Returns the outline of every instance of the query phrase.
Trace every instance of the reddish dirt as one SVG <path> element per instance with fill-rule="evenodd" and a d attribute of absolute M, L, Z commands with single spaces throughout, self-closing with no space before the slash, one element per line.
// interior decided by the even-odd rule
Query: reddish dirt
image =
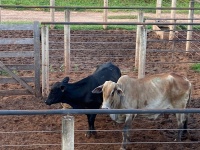
<path fill-rule="evenodd" d="M 72 70 L 68 75 L 70 78 L 70 82 L 75 82 L 89 75 L 98 64 L 108 61 L 112 61 L 119 66 L 123 74 L 127 74 L 133 77 L 137 77 L 137 71 L 134 71 L 133 67 L 134 61 L 134 52 L 128 49 L 134 49 L 135 45 L 130 42 L 134 42 L 134 38 L 130 36 L 136 34 L 132 31 L 72 31 L 73 34 L 100 34 L 105 35 L 114 34 L 114 37 L 92 38 L 90 36 L 82 37 L 78 39 L 72 37 L 71 42 L 86 42 L 91 40 L 95 41 L 104 42 L 111 41 L 109 42 L 122 41 L 131 43 L 119 44 L 107 44 L 100 45 L 92 43 L 88 43 L 82 44 L 72 43 L 71 48 L 72 46 L 71 62 Z M 5 145 L 0 148 L 6 150 L 19 150 L 23 149 L 36 150 L 56 150 L 61 149 L 61 123 L 62 115 L 34 115 L 32 116 L 0 116 L 1 123 L 0 134 L 0 145 Z M 134 121 L 132 128 L 135 129 L 139 129 L 131 132 L 131 140 L 133 144 L 129 145 L 129 149 L 144 150 L 182 150 L 199 149 L 199 143 L 195 144 L 200 138 L 200 132 L 196 129 L 200 129 L 200 121 L 199 114 L 191 114 L 190 116 L 188 128 L 191 129 L 191 139 L 184 139 L 183 142 L 194 142 L 192 143 L 183 143 L 179 144 L 175 143 L 169 143 L 174 141 L 176 134 L 177 122 L 174 114 L 170 114 L 169 118 L 165 119 L 162 115 L 156 120 L 141 119 L 139 118 Z M 195 52 L 186 53 L 182 52 L 161 52 L 157 51 L 153 52 L 147 52 L 147 58 L 146 75 L 162 72 L 174 71 L 186 76 L 193 82 L 193 91 L 192 98 L 189 108 L 200 108 L 200 84 L 199 73 L 195 72 L 190 69 L 190 64 L 179 62 L 196 61 L 200 61 L 199 53 Z M 123 124 L 114 124 L 107 115 L 97 115 L 95 126 L 98 131 L 98 137 L 88 139 L 84 136 L 87 129 L 86 115 L 73 115 L 75 118 L 75 150 L 79 150 L 83 149 L 88 150 L 94 149 L 99 150 L 114 150 L 119 149 L 122 140 L 121 131 Z M 61 108 L 60 104 L 57 104 L 50 106 L 45 105 L 42 99 L 32 96 L 9 96 L 5 97 L 0 97 L 0 110 L 36 110 L 57 109 Z M 51 84 L 62 79 L 65 76 L 62 69 L 63 59 L 63 51 L 52 51 L 50 54 L 51 73 L 50 74 Z M 58 43 L 58 42 L 63 40 L 62 36 L 58 36 L 64 32 L 55 30 L 50 32 L 50 41 L 54 41 L 56 44 L 50 44 L 51 49 L 55 48 L 63 50 L 63 45 Z M 147 47 L 149 49 L 154 49 L 158 50 L 171 48 L 172 44 L 168 42 L 164 43 L 160 42 L 148 42 Z M 0 60 L 8 64 L 12 64 L 16 62 L 25 64 L 33 62 L 31 59 L 9 59 L 5 58 Z M 12 45 L 7 45 L 0 48 L 1 51 L 5 50 L 10 51 L 22 48 Z M 19 85 L 1 84 L 0 89 L 11 89 L 20 88 Z M 15 33 L 1 34 L 0 37 L 9 37 L 10 35 L 18 37 L 22 33 L 14 32 Z M 158 40 L 158 38 L 152 31 L 148 35 L 148 40 Z M 179 43 L 174 46 L 178 49 L 184 49 L 184 44 Z M 32 75 L 32 72 L 19 72 L 20 76 Z M 23 46 L 23 49 L 29 49 L 33 48 L 29 45 L 27 46 Z M 164 64 L 160 62 L 172 62 L 172 61 L 177 63 Z M 51 132 L 33 132 L 31 131 L 53 131 Z M 85 49 L 88 48 L 95 50 L 76 50 L 79 49 Z M 139 142 L 155 142 L 150 144 L 148 143 L 136 143 Z M 27 36 L 31 36 L 31 33 L 23 33 Z M 125 37 L 120 39 L 120 35 L 126 35 Z M 157 129 L 172 129 L 170 130 L 155 130 Z M 104 48 L 109 48 L 114 50 L 107 50 Z M 152 129 L 150 130 L 139 130 L 140 129 Z M 44 144 L 39 146 L 33 144 Z M 160 63 L 151 63 L 153 62 L 158 62 Z M 30 131 L 28 132 L 21 132 L 23 131 Z M 167 142 L 165 143 L 158 143 L 160 142 Z"/>

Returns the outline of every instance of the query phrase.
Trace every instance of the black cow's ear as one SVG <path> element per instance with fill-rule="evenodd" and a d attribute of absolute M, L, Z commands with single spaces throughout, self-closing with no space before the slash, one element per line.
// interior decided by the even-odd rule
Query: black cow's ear
<path fill-rule="evenodd" d="M 66 83 L 65 84 L 69 82 L 69 77 L 65 77 L 62 81 L 62 83 Z"/>
<path fill-rule="evenodd" d="M 101 85 L 97 87 L 91 92 L 94 93 L 102 93 L 102 91 L 103 85 Z"/>
<path fill-rule="evenodd" d="M 65 89 L 65 86 L 63 85 L 61 85 L 60 88 L 63 93 Z"/>

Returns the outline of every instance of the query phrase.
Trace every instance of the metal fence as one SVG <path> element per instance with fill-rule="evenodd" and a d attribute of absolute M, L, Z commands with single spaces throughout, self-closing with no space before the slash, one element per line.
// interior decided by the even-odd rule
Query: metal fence
<path fill-rule="evenodd" d="M 195 108 L 191 109 L 160 109 L 154 110 L 148 109 L 150 110 L 134 109 L 130 110 L 118 109 L 109 110 L 97 109 L 92 110 L 86 109 L 77 109 L 55 110 L 0 110 L 0 116 L 29 116 L 40 115 L 38 116 L 47 115 L 64 115 L 62 118 L 62 127 L 58 130 L 39 130 L 27 131 L 23 130 L 11 131 L 0 131 L 0 136 L 4 136 L 4 140 L 1 141 L 1 149 L 20 149 L 32 147 L 35 148 L 42 148 L 46 147 L 48 149 L 53 149 L 72 150 L 76 149 L 74 145 L 94 145 L 92 144 L 99 145 L 120 145 L 120 142 L 113 143 L 105 142 L 96 142 L 92 143 L 88 142 L 77 141 L 74 137 L 76 134 L 80 134 L 80 132 L 84 132 L 87 130 L 80 130 L 74 129 L 74 124 L 75 120 L 73 116 L 69 115 L 80 114 L 154 114 L 159 113 L 157 114 L 176 113 L 189 113 L 191 114 L 200 113 L 200 110 Z M 51 134 L 48 138 L 56 138 L 60 136 L 62 142 L 58 143 L 53 142 L 51 143 L 45 143 L 45 139 L 39 138 L 39 143 L 34 143 L 27 140 L 25 144 L 18 144 L 20 141 L 21 140 L 9 143 L 6 139 L 8 134 L 10 134 L 13 136 L 20 135 L 22 139 L 25 135 L 29 135 L 29 137 L 24 137 L 32 139 L 35 135 L 38 139 L 38 135 L 42 137 L 42 135 L 47 134 Z M 159 144 L 157 143 L 166 144 L 190 144 L 194 147 L 199 145 L 199 141 L 187 141 L 182 142 L 166 141 L 146 141 L 134 142 L 128 142 L 128 145 L 137 144 Z M 147 129 L 149 128 L 144 129 L 138 128 L 130 129 L 131 132 L 136 132 L 139 130 L 144 131 L 157 131 L 161 132 L 164 131 L 168 131 L 179 130 L 174 127 L 170 129 Z M 103 134 L 110 132 L 119 132 L 119 133 L 123 131 L 122 127 L 121 129 L 109 130 L 96 130 L 99 132 L 103 132 Z M 199 129 L 193 129 L 189 128 L 188 130 L 197 134 L 199 131 Z M 137 119 L 134 119 L 134 122 L 137 122 Z M 17 144 L 12 144 L 16 142 Z"/>
<path fill-rule="evenodd" d="M 200 52 L 199 29 L 199 17 L 198 13 L 199 9 L 197 8 L 194 13 L 193 23 L 188 23 L 187 14 L 177 14 L 176 23 L 172 23 L 172 25 L 176 25 L 176 29 L 174 30 L 175 36 L 173 40 L 166 38 L 163 38 L 152 29 L 152 25 L 168 25 L 171 18 L 170 14 L 162 13 L 161 23 L 156 22 L 153 20 L 159 20 L 155 14 L 144 13 L 145 23 L 148 28 L 147 39 L 146 74 L 151 74 L 163 72 L 173 71 L 181 73 L 187 76 L 192 82 L 194 88 L 192 98 L 199 98 L 200 88 L 200 84 L 199 73 L 191 70 L 190 68 L 191 64 L 200 62 L 199 57 Z M 137 70 L 134 70 L 134 56 L 136 32 L 134 31 L 125 31 L 121 30 L 117 31 L 71 31 L 70 41 L 71 47 L 71 71 L 68 75 L 73 77 L 71 81 L 76 81 L 84 77 L 86 72 L 89 74 L 96 65 L 106 61 L 112 61 L 122 68 L 123 74 L 128 74 L 133 77 L 137 76 Z M 47 124 L 43 130 L 39 130 L 41 125 L 39 122 L 44 123 L 46 122 L 41 122 L 47 119 L 46 114 L 58 114 L 60 115 L 71 114 L 75 111 L 77 112 L 74 114 L 82 114 L 88 112 L 85 110 L 54 110 L 50 113 L 49 111 L 39 112 L 29 112 L 31 113 L 14 111 L 1 112 L 3 116 L 0 117 L 9 117 L 8 119 L 12 125 L 16 125 L 19 121 L 26 121 L 22 118 L 16 119 L 7 115 L 31 115 L 41 114 L 41 120 L 37 118 L 38 126 L 35 123 L 35 131 L 26 131 L 15 128 L 16 131 L 2 131 L 1 133 L 2 140 L 4 135 L 11 136 L 17 132 L 30 135 L 30 133 L 34 132 L 38 135 L 33 135 L 29 139 L 39 138 L 39 143 L 34 143 L 26 141 L 27 145 L 21 145 L 20 140 L 15 142 L 7 141 L 11 138 L 4 137 L 1 144 L 2 149 L 18 149 L 26 147 L 36 147 L 36 149 L 60 149 L 61 126 L 55 121 L 60 122 L 60 116 L 52 117 L 51 124 Z M 63 30 L 58 30 L 52 29 L 49 34 L 50 62 L 49 66 L 51 83 L 52 82 L 60 80 L 65 76 L 63 65 L 64 67 L 64 34 Z M 32 16 L 26 14 L 26 11 L 20 14 L 18 11 L 13 11 L 13 13 L 9 14 L 7 9 L 3 9 L 2 13 L 2 21 L 9 21 L 13 20 L 17 21 L 38 20 L 41 14 L 41 22 L 50 21 L 50 17 L 49 12 L 38 13 L 38 11 L 31 12 Z M 192 128 L 194 124 L 199 122 L 198 109 L 184 110 L 185 113 L 198 113 L 192 117 L 190 130 L 198 137 L 194 140 L 187 142 L 181 144 L 190 144 L 192 149 L 197 149 L 199 142 L 199 128 Z M 95 145 L 108 145 L 109 142 L 101 143 L 103 142 L 84 141 L 83 139 L 75 140 L 75 145 L 79 145 L 74 149 L 83 149 L 82 145 L 94 144 Z M 193 24 L 193 39 L 191 40 L 190 51 L 185 50 L 187 40 L 186 31 L 189 29 L 185 26 Z M 156 130 L 159 132 L 166 130 L 169 135 L 173 134 L 174 132 L 168 130 L 175 130 L 173 124 L 171 129 L 164 129 L 159 126 L 155 129 L 146 129 L 134 128 L 133 131 L 140 130 L 149 131 Z M 157 143 L 166 144 L 180 144 L 167 141 L 136 141 L 131 144 L 153 144 Z M 49 138 L 56 139 L 57 143 L 45 143 L 45 139 L 41 139 L 39 133 L 50 134 Z M 60 22 L 64 22 L 64 12 L 57 12 L 55 21 Z M 108 135 L 108 132 L 119 132 L 119 134 L 113 133 L 116 137 L 121 136 L 121 127 L 119 130 L 113 129 L 112 131 L 106 130 L 98 131 Z M 170 29 L 165 27 L 161 32 L 168 37 Z M 136 26 L 138 20 L 130 19 L 130 26 Z M 31 117 L 26 120 L 28 120 L 27 126 L 33 124 L 34 120 Z M 165 110 L 160 113 L 174 113 L 178 111 Z M 86 131 L 84 130 L 75 129 L 75 136 L 81 132 Z M 121 112 L 130 113 L 133 110 L 117 110 Z M 75 13 L 71 13 L 71 21 L 76 18 Z M 199 107 L 197 101 L 193 100 L 193 106 Z M 27 140 L 27 136 L 22 136 L 17 133 L 19 137 L 23 137 L 22 140 Z M 109 143 L 112 145 L 119 145 L 121 141 L 114 143 Z M 128 15 L 136 15 L 136 13 L 129 12 Z M 90 22 L 93 22 L 93 16 L 91 16 Z M 99 18 L 100 23 L 102 18 L 97 16 L 95 17 Z M 135 122 L 143 122 L 142 120 L 138 120 Z M 98 113 L 103 110 L 94 111 Z M 149 10 L 155 10 L 155 7 Z M 123 21 L 127 22 L 126 18 L 124 20 Z M 160 125 L 160 122 L 155 123 Z M 170 9 L 166 7 L 165 10 Z M 177 8 L 181 10 L 183 8 Z M 112 15 L 116 15 L 113 12 Z M 148 121 L 147 124 L 151 124 Z M 186 11 L 189 10 L 185 8 Z M 115 22 L 111 19 L 109 20 Z"/>

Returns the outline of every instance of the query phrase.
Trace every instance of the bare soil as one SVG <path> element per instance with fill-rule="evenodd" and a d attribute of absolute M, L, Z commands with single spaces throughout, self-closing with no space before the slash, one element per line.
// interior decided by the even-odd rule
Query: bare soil
<path fill-rule="evenodd" d="M 61 149 L 61 123 L 62 115 L 37 115 L 35 116 L 0 116 L 1 123 L 0 132 L 0 143 L 2 150 L 45 150 L 56 150 Z M 77 50 L 72 51 L 71 58 L 72 70 L 68 75 L 70 78 L 70 82 L 75 82 L 89 75 L 98 64 L 108 61 L 112 61 L 119 66 L 123 74 L 127 74 L 133 77 L 137 77 L 137 71 L 133 71 L 134 57 L 134 51 L 126 50 L 133 47 L 133 45 L 124 44 L 110 44 L 102 46 L 86 43 L 87 45 L 72 44 L 72 49 L 94 48 L 94 51 L 88 50 L 83 51 Z M 178 144 L 173 142 L 176 136 L 177 121 L 174 114 L 170 114 L 169 119 L 163 118 L 162 114 L 157 120 L 139 119 L 134 120 L 132 128 L 135 129 L 139 129 L 131 132 L 131 141 L 135 143 L 129 145 L 129 149 L 142 150 L 188 150 L 192 149 L 196 150 L 200 149 L 199 143 L 184 143 Z M 114 150 L 119 149 L 122 139 L 121 130 L 124 124 L 114 124 L 107 115 L 97 115 L 95 123 L 96 128 L 98 131 L 98 137 L 87 139 L 85 136 L 85 130 L 87 130 L 87 121 L 85 115 L 73 115 L 75 118 L 75 150 L 79 150 L 83 149 L 88 150 L 94 149 L 99 150 Z M 162 53 L 156 52 L 147 53 L 147 60 L 146 75 L 151 74 L 172 71 L 179 73 L 188 77 L 188 79 L 192 81 L 194 89 L 193 90 L 192 98 L 189 108 L 200 108 L 200 98 L 199 85 L 200 81 L 199 77 L 199 73 L 192 71 L 187 63 L 180 63 L 178 62 L 193 60 L 199 61 L 200 57 L 192 57 L 198 54 L 192 52 L 188 54 L 182 53 L 173 53 L 173 59 L 171 52 Z M 36 110 L 57 109 L 61 109 L 60 103 L 51 106 L 47 106 L 42 99 L 31 96 L 8 96 L 6 97 L 0 97 L 0 110 Z M 130 36 L 136 33 L 132 31 L 72 31 L 73 34 L 117 34 L 113 37 L 93 38 L 94 40 L 102 42 L 102 40 L 109 41 L 134 41 Z M 55 81 L 59 81 L 65 76 L 63 71 L 56 70 L 56 64 L 63 64 L 63 59 L 59 59 L 63 56 L 63 51 L 60 51 L 50 54 L 50 61 L 54 69 L 50 74 L 51 81 L 52 85 Z M 190 116 L 188 128 L 191 129 L 191 139 L 184 139 L 183 142 L 198 142 L 200 138 L 200 134 L 198 129 L 200 129 L 200 121 L 199 114 L 191 114 Z M 0 60 L 7 64 L 20 63 L 31 63 L 31 59 L 4 59 Z M 163 44 L 150 42 L 147 46 L 148 48 L 157 49 L 169 48 L 172 44 L 168 43 Z M 0 89 L 8 89 L 19 88 L 19 85 L 5 84 L 1 84 Z M 10 51 L 20 48 L 13 45 L 7 45 L 0 48 L 1 51 L 5 50 Z M 164 62 L 173 60 L 178 63 L 170 64 L 152 64 L 149 62 L 156 62 L 161 60 Z M 0 36 L 3 37 L 12 35 L 18 37 L 22 33 L 13 32 L 12 33 L 2 34 Z M 63 38 L 50 36 L 52 41 L 56 43 L 63 40 Z M 85 37 L 80 37 L 79 39 L 73 38 L 70 40 L 75 41 L 90 41 Z M 152 32 L 148 34 L 148 39 L 157 39 L 159 38 Z M 52 30 L 50 35 L 58 35 L 64 31 L 61 31 Z M 25 73 L 21 72 L 21 76 L 31 75 L 31 72 Z M 120 39 L 119 34 L 121 35 L 125 34 L 126 38 Z M 31 45 L 23 47 L 23 49 L 31 49 Z M 109 46 L 111 50 L 107 51 L 102 49 Z M 62 49 L 61 43 L 54 47 Z M 25 35 L 31 36 L 31 33 L 25 33 Z M 182 44 L 178 44 L 177 47 L 181 48 Z M 152 143 L 139 143 L 141 142 L 154 142 Z M 121 51 L 117 50 L 120 46 Z M 158 129 L 167 129 L 165 130 L 156 130 Z M 48 132 L 40 132 L 42 131 L 50 131 Z M 54 48 L 52 44 L 51 48 Z"/>

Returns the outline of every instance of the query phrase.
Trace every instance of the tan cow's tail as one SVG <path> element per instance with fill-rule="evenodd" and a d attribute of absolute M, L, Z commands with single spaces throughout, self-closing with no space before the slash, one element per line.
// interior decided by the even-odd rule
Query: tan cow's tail
<path fill-rule="evenodd" d="M 187 109 L 190 105 L 192 92 L 192 86 L 190 82 L 190 88 L 188 101 L 186 107 Z"/>

